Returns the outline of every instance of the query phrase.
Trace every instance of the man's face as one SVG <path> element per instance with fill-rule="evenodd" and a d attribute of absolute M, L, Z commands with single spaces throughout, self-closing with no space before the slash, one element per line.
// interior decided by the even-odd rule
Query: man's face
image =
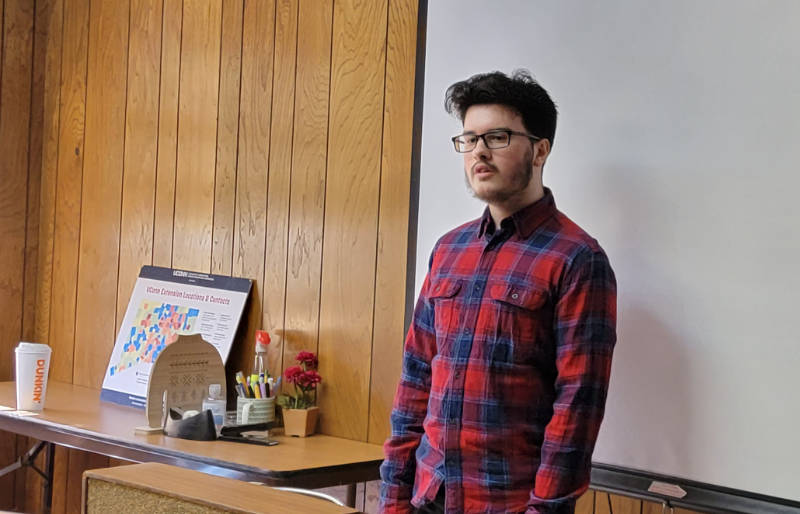
<path fill-rule="evenodd" d="M 475 196 L 491 205 L 511 212 L 534 201 L 541 190 L 541 167 L 547 154 L 541 155 L 543 149 L 537 147 L 532 140 L 523 136 L 512 135 L 508 147 L 490 150 L 481 138 L 474 149 L 463 154 L 466 181 Z M 505 129 L 517 132 L 527 133 L 520 115 L 504 105 L 493 104 L 471 106 L 464 115 L 463 132 L 467 134 L 482 134 L 495 129 Z"/>

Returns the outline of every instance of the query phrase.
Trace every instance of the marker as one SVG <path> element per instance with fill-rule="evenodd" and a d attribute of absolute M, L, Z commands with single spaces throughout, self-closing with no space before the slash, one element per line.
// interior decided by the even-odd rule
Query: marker
<path fill-rule="evenodd" d="M 240 376 L 238 371 L 235 376 L 235 383 L 236 381 L 235 387 L 237 394 L 240 398 L 244 396 L 244 391 L 242 387 L 241 380 Z"/>
<path fill-rule="evenodd" d="M 243 390 L 245 398 L 254 398 L 255 396 L 253 391 L 248 383 L 248 381 L 240 370 L 236 374 L 236 379 L 239 384 Z"/>

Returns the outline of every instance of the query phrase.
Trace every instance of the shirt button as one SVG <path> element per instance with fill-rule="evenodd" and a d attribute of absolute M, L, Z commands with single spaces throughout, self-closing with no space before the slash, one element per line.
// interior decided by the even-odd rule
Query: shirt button
<path fill-rule="evenodd" d="M 455 371 L 454 374 L 454 378 L 459 379 L 461 376 L 461 372 L 459 371 Z"/>
<path fill-rule="evenodd" d="M 479 283 L 474 285 L 474 291 L 476 292 L 480 292 L 482 289 L 482 284 Z"/>
<path fill-rule="evenodd" d="M 464 333 L 469 336 L 471 333 L 471 329 L 467 328 L 465 330 L 464 328 Z"/>
<path fill-rule="evenodd" d="M 519 296 L 518 293 L 514 293 L 511 295 L 512 299 L 518 299 Z"/>

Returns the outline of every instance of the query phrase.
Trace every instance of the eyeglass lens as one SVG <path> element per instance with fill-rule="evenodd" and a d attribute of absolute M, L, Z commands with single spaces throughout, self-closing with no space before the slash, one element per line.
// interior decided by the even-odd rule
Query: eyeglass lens
<path fill-rule="evenodd" d="M 454 142 L 457 151 L 462 153 L 474 149 L 477 144 L 478 139 L 483 139 L 486 146 L 490 149 L 498 149 L 508 146 L 510 139 L 510 134 L 505 131 L 491 131 L 481 135 L 471 134 L 467 134 L 455 137 Z"/>

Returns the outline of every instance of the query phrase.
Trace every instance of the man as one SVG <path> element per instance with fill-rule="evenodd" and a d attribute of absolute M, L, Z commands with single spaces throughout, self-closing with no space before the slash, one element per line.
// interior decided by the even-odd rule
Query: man
<path fill-rule="evenodd" d="M 588 488 L 592 453 L 604 410 L 616 330 L 616 281 L 606 255 L 596 241 L 556 209 L 552 193 L 542 185 L 542 170 L 553 144 L 557 113 L 549 94 L 525 71 L 517 71 L 510 77 L 498 72 L 477 75 L 449 87 L 444 106 L 463 121 L 463 133 L 451 139 L 457 152 L 463 153 L 466 182 L 474 195 L 488 204 L 483 216 L 446 233 L 435 245 L 405 345 L 402 374 L 391 417 L 392 434 L 385 444 L 386 458 L 381 468 L 381 509 L 385 512 L 503 512 L 573 513 L 575 500 Z"/>

